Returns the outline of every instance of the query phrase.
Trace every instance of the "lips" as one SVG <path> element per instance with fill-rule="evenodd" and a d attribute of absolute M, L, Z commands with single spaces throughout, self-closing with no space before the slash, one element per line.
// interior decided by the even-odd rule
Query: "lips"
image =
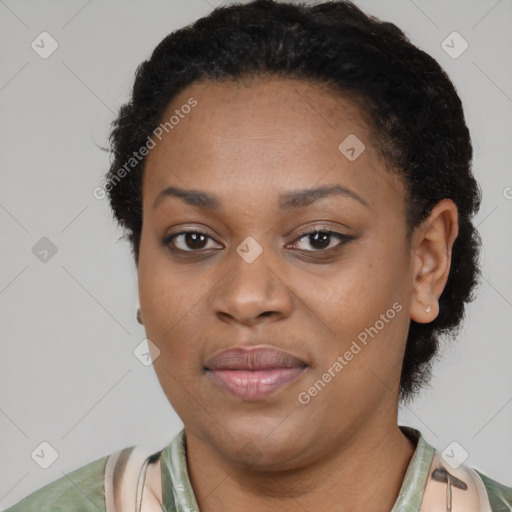
<path fill-rule="evenodd" d="M 298 378 L 307 369 L 307 364 L 290 354 L 271 347 L 260 347 L 254 348 L 236 347 L 221 352 L 208 358 L 205 364 L 206 373 L 218 385 L 224 390 L 229 391 L 232 395 L 245 400 L 260 400 L 273 394 Z"/>
<path fill-rule="evenodd" d="M 269 347 L 248 348 L 240 347 L 236 347 L 221 352 L 207 359 L 205 367 L 210 370 L 260 370 L 278 368 L 290 368 L 307 366 L 304 362 L 288 353 Z"/>

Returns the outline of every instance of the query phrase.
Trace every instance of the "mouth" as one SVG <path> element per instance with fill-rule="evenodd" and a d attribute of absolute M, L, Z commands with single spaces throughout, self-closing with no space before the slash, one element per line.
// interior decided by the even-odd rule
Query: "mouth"
<path fill-rule="evenodd" d="M 213 383 L 236 397 L 249 401 L 261 400 L 277 392 L 299 378 L 309 366 L 290 354 L 271 347 L 260 347 L 256 348 L 236 347 L 217 354 L 207 360 L 204 370 Z"/>
<path fill-rule="evenodd" d="M 305 371 L 306 367 L 296 367 L 292 368 L 276 368 L 264 370 L 207 370 L 207 375 L 210 375 L 214 381 L 237 397 L 248 401 L 260 400 L 273 394 L 298 378 Z"/>

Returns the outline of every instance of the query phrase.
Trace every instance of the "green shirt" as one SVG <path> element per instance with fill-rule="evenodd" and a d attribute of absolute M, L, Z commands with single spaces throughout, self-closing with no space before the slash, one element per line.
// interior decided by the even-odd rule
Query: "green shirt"
<path fill-rule="evenodd" d="M 489 478 L 480 472 L 465 465 L 445 462 L 440 453 L 427 443 L 420 431 L 409 427 L 400 426 L 401 431 L 416 443 L 416 448 L 408 466 L 400 491 L 391 512 L 417 512 L 421 510 L 438 511 L 448 511 L 451 501 L 451 512 L 512 512 L 512 488 L 503 485 Z M 10 508 L 5 512 L 106 512 L 104 485 L 104 472 L 108 455 L 90 463 L 35 491 Z M 152 455 L 161 457 L 163 512 L 200 512 L 187 471 L 185 430 L 183 428 L 164 449 Z M 456 449 L 445 453 L 446 461 L 457 456 Z"/>

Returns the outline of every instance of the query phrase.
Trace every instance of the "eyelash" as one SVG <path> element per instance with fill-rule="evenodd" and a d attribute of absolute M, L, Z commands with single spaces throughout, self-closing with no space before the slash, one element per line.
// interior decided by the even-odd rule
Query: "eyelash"
<path fill-rule="evenodd" d="M 336 246 L 325 249 L 311 250 L 303 250 L 303 252 L 310 253 L 326 253 L 330 254 L 341 249 L 342 245 L 343 246 L 355 238 L 329 229 L 316 227 L 312 230 L 303 232 L 298 234 L 298 237 L 291 244 L 295 244 L 304 238 L 318 233 L 322 233 L 330 236 L 334 236 L 341 241 Z M 203 231 L 190 229 L 189 230 L 183 231 L 166 236 L 162 240 L 162 244 L 174 252 L 189 253 L 199 253 L 202 251 L 208 251 L 212 249 L 187 250 L 175 248 L 170 245 L 173 240 L 179 236 L 194 233 L 205 236 L 213 241 L 213 238 Z"/>

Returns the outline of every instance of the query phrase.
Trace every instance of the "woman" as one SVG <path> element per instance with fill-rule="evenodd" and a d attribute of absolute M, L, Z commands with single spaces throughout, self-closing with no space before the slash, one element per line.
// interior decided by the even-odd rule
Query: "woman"
<path fill-rule="evenodd" d="M 122 107 L 111 134 L 114 159 L 104 185 L 117 220 L 125 229 L 137 264 L 140 304 L 139 321 L 145 326 L 155 370 L 165 393 L 185 427 L 164 449 L 149 456 L 131 448 L 97 460 L 39 490 L 9 509 L 13 512 L 76 510 L 254 511 L 258 510 L 491 511 L 511 510 L 512 489 L 465 465 L 456 445 L 441 453 L 426 442 L 419 430 L 397 425 L 398 403 L 410 400 L 428 380 L 440 333 L 455 333 L 478 278 L 479 236 L 471 221 L 480 204 L 480 192 L 471 172 L 472 147 L 461 103 L 454 87 L 435 60 L 411 44 L 397 26 L 369 17 L 349 2 L 335 1 L 313 6 L 257 1 L 220 9 L 165 38 L 138 69 L 131 101 Z"/>

